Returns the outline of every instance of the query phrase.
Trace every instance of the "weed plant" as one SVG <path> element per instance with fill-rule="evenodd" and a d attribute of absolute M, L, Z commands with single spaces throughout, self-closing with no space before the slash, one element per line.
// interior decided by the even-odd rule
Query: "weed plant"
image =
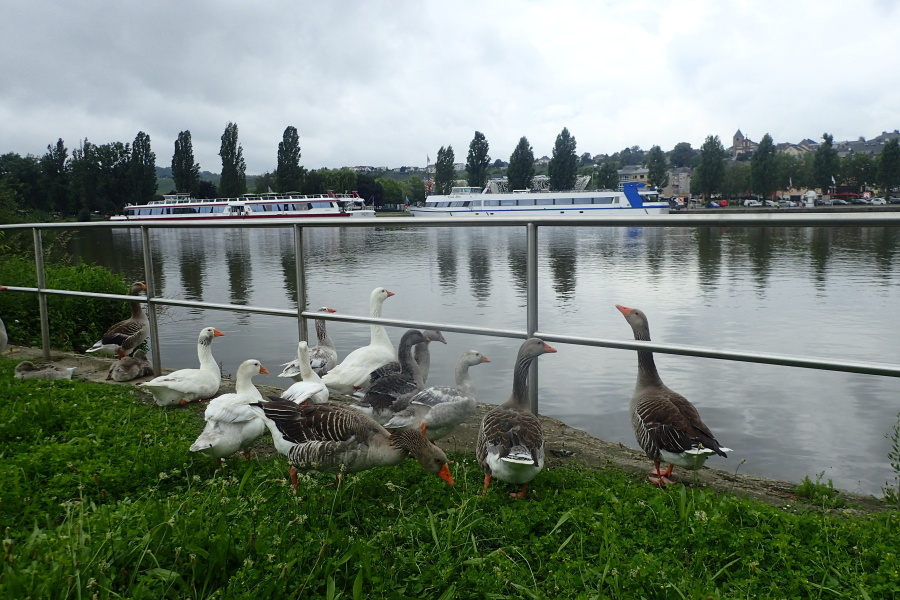
<path fill-rule="evenodd" d="M 13 361 L 1 359 L 0 372 L 0 520 L 3 538 L 0 598 L 193 598 L 567 598 L 888 598 L 900 596 L 900 538 L 896 511 L 858 516 L 847 511 L 778 507 L 680 484 L 659 490 L 641 478 L 614 470 L 546 469 L 533 483 L 526 500 L 512 500 L 500 481 L 483 497 L 480 493 L 482 475 L 472 455 L 452 454 L 455 488 L 428 474 L 411 460 L 396 468 L 375 469 L 346 477 L 340 486 L 328 475 L 302 476 L 298 494 L 291 490 L 283 457 L 231 458 L 221 467 L 186 450 L 202 428 L 201 405 L 163 409 L 135 395 L 134 388 L 73 381 L 46 382 L 12 380 Z"/>
<path fill-rule="evenodd" d="M 50 325 L 51 347 L 61 350 L 83 350 L 89 347 L 113 324 L 130 316 L 130 309 L 125 302 L 104 301 L 79 297 L 49 296 L 48 301 L 48 314 Z M 48 287 L 53 288 L 104 293 L 126 294 L 131 283 L 101 267 L 85 265 L 70 266 L 45 266 L 45 280 Z M 41 333 L 38 301 L 36 295 L 3 291 L 0 295 L 0 313 L 6 325 L 10 340 L 18 345 L 41 346 Z M 17 257 L 11 257 L 0 261 L 0 283 L 8 286 L 37 287 L 36 274 L 33 260 Z"/>
<path fill-rule="evenodd" d="M 817 474 L 815 482 L 811 481 L 808 476 L 805 476 L 800 485 L 795 488 L 795 493 L 800 497 L 806 499 L 815 505 L 825 508 L 839 508 L 845 506 L 845 502 L 833 485 L 832 481 L 829 478 L 826 483 L 821 482 L 824 472 Z"/>
<path fill-rule="evenodd" d="M 900 510 L 900 413 L 898 413 L 896 422 L 893 427 L 889 438 L 891 443 L 891 448 L 888 453 L 888 459 L 894 473 L 894 477 L 892 482 L 887 482 L 886 486 L 882 489 L 886 500 Z M 886 433 L 885 437 L 889 437 Z"/>

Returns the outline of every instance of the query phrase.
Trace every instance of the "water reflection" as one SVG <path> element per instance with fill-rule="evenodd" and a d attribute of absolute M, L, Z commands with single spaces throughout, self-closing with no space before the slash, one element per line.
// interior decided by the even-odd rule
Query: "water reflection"
<path fill-rule="evenodd" d="M 694 238 L 697 248 L 698 282 L 704 292 L 715 291 L 720 274 L 722 263 L 722 240 L 719 231 L 709 227 L 695 229 Z"/>
<path fill-rule="evenodd" d="M 199 300 L 203 299 L 204 275 L 207 271 L 206 258 L 206 245 L 202 237 L 202 231 L 185 231 L 181 237 L 179 244 L 181 252 L 179 259 L 180 274 L 185 292 L 185 298 L 191 300 Z"/>
<path fill-rule="evenodd" d="M 449 293 L 455 293 L 457 285 L 457 262 L 455 242 L 456 238 L 453 230 L 445 229 L 436 229 L 436 250 L 439 281 L 442 288 Z"/>
<path fill-rule="evenodd" d="M 523 229 L 522 233 L 518 235 L 511 233 L 507 236 L 507 258 L 513 285 L 519 293 L 520 297 L 524 298 L 527 294 L 527 239 Z"/>
<path fill-rule="evenodd" d="M 490 296 L 492 283 L 491 278 L 490 252 L 488 248 L 488 235 L 490 230 L 486 228 L 473 228 L 468 233 L 468 260 L 470 284 L 472 295 L 478 302 L 478 306 L 484 306 Z"/>
<path fill-rule="evenodd" d="M 551 228 L 543 234 L 547 240 L 548 255 L 554 290 L 558 300 L 564 301 L 571 300 L 574 295 L 576 280 L 577 255 L 576 232 L 575 228 Z"/>

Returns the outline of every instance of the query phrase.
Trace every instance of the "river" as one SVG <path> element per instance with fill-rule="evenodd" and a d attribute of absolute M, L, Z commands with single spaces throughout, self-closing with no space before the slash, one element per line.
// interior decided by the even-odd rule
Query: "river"
<path fill-rule="evenodd" d="M 897 263 L 900 230 L 879 228 L 545 228 L 539 232 L 539 323 L 542 330 L 571 335 L 632 339 L 631 330 L 614 304 L 638 307 L 648 315 L 653 341 L 857 361 L 896 363 L 900 282 Z M 877 495 L 894 474 L 888 462 L 889 437 L 900 410 L 900 381 L 892 378 L 656 354 L 663 382 L 691 400 L 722 444 L 734 449 L 727 459 L 711 458 L 709 466 L 796 482 L 819 475 L 845 491 Z M 525 228 L 409 228 L 307 229 L 304 234 L 309 309 L 328 306 L 346 314 L 367 315 L 370 290 L 381 285 L 396 293 L 384 303 L 384 317 L 525 330 Z M 164 297 L 281 308 L 296 308 L 294 244 L 291 229 L 153 229 L 150 235 L 157 292 Z M 555 344 L 560 352 L 540 358 L 539 410 L 602 439 L 637 448 L 626 411 L 636 376 L 636 354 L 629 351 Z M 284 387 L 289 381 L 277 378 L 281 365 L 296 354 L 297 324 L 288 318 L 170 307 L 158 316 L 164 367 L 177 368 L 196 366 L 196 335 L 202 327 L 214 326 L 226 333 L 212 348 L 226 373 L 234 373 L 242 359 L 257 358 L 273 372 L 254 381 Z M 452 385 L 453 366 L 463 350 L 478 349 L 493 361 L 472 370 L 480 401 L 497 404 L 509 397 L 517 340 L 447 333 L 447 346 L 433 343 L 430 385 Z M 139 230 L 93 229 L 74 238 L 69 249 L 78 259 L 110 267 L 130 281 L 144 279 Z M 332 322 L 328 328 L 341 357 L 368 342 L 368 326 Z M 395 346 L 404 331 L 388 328 Z"/>

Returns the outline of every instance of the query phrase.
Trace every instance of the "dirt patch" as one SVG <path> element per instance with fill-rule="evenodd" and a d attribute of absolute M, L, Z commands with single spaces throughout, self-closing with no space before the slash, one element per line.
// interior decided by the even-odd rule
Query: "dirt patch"
<path fill-rule="evenodd" d="M 643 453 L 623 445 L 604 441 L 549 417 L 539 416 L 545 435 L 546 463 L 548 467 L 579 464 L 594 469 L 615 468 L 635 475 L 638 482 L 653 466 Z M 804 504 L 804 500 L 794 493 L 795 484 L 761 477 L 736 473 L 708 467 L 694 473 L 681 469 L 675 469 L 674 480 L 706 487 L 779 505 Z M 113 360 L 88 355 L 53 352 L 51 358 L 55 365 L 76 367 L 74 378 L 104 383 L 134 386 L 153 377 L 144 377 L 124 384 L 105 379 Z M 440 440 L 439 445 L 447 451 L 474 453 L 478 427 L 484 414 L 491 409 L 491 405 L 479 404 L 475 415 L 462 424 L 450 435 Z M 840 492 L 847 503 L 845 510 L 853 512 L 871 512 L 887 509 L 884 503 L 870 496 L 862 496 Z M 22 360 L 43 361 L 41 349 L 16 347 L 9 358 Z M 259 385 L 259 389 L 265 395 L 279 395 L 284 388 Z M 224 379 L 219 394 L 234 392 L 234 381 Z M 352 402 L 353 398 L 339 394 L 332 394 L 331 401 Z M 260 454 L 273 454 L 271 444 L 260 444 Z M 149 404 L 153 402 L 150 394 L 139 390 Z M 201 405 L 191 405 L 202 419 Z"/>

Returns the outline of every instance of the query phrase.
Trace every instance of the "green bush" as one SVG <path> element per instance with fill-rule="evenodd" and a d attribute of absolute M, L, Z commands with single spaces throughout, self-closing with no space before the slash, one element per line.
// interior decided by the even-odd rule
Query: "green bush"
<path fill-rule="evenodd" d="M 52 296 L 47 299 L 51 347 L 61 350 L 83 351 L 94 343 L 112 324 L 129 317 L 130 310 L 126 303 L 77 297 L 60 297 Z M 50 288 L 105 293 L 125 294 L 131 284 L 103 267 L 80 265 L 76 266 L 45 266 L 46 285 Z M 29 293 L 2 292 L 0 296 L 0 314 L 6 325 L 10 340 L 14 344 L 41 347 L 41 333 L 39 307 L 37 296 Z M 37 283 L 34 262 L 20 257 L 13 257 L 0 263 L 0 284 L 9 286 L 36 287 Z"/>

